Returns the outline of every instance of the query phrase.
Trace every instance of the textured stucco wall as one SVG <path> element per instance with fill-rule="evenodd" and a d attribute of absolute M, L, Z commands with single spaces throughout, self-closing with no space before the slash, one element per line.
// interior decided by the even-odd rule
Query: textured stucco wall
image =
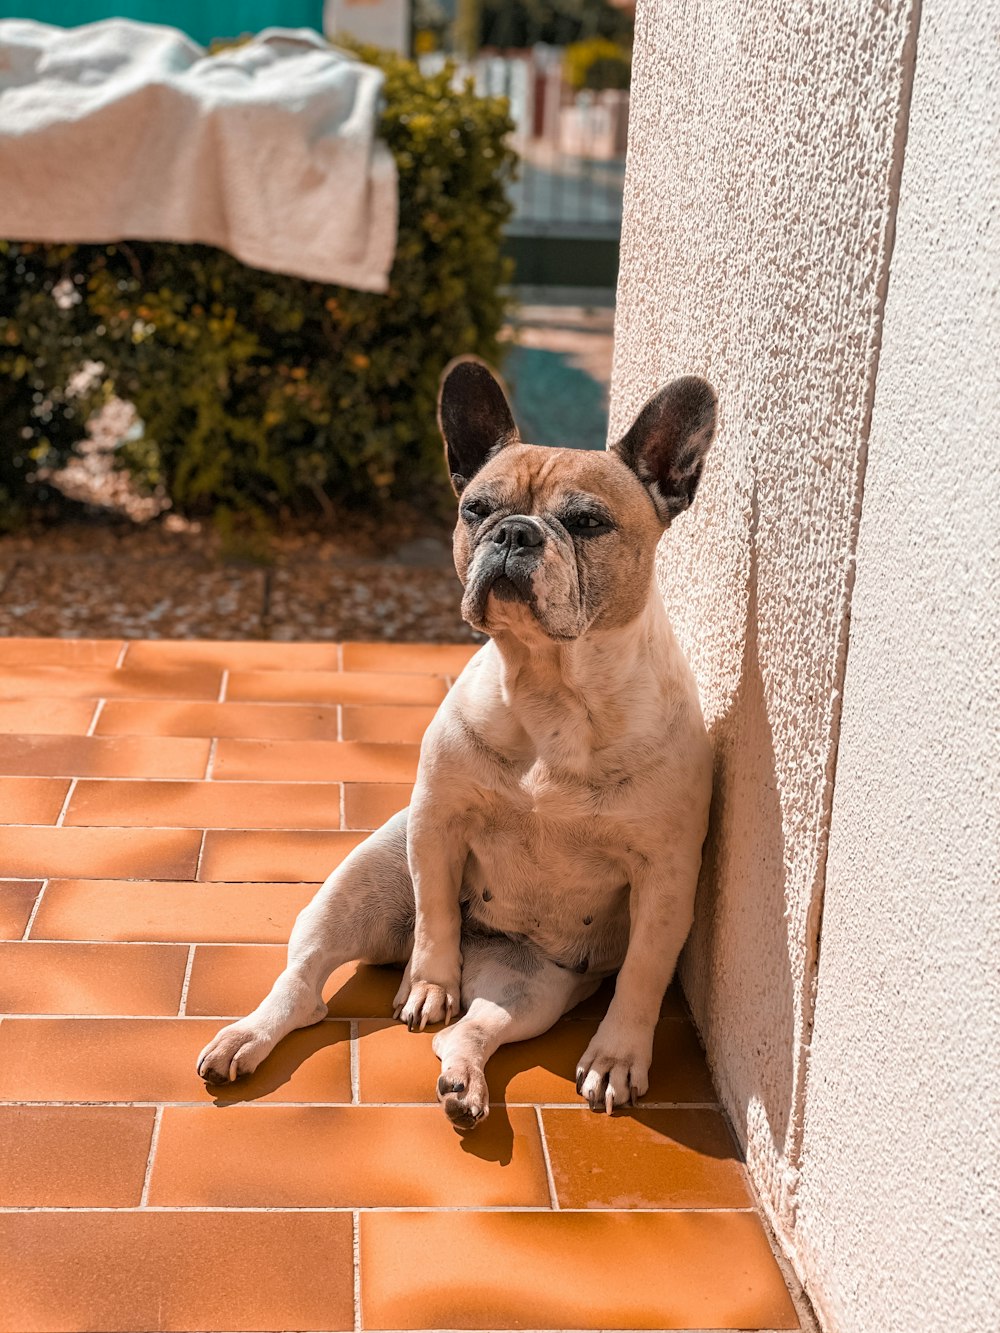
<path fill-rule="evenodd" d="M 912 6 L 895 0 L 746 6 L 742 0 L 639 0 L 611 411 L 612 439 L 622 432 L 647 395 L 675 373 L 705 373 L 720 389 L 721 427 L 694 509 L 677 523 L 661 545 L 658 574 L 672 620 L 696 672 L 716 749 L 716 796 L 694 927 L 682 976 L 727 1108 L 746 1146 L 749 1167 L 786 1243 L 794 1236 L 807 1044 L 811 1030 L 816 956 L 854 546 L 913 54 Z"/>
<path fill-rule="evenodd" d="M 765 1205 L 827 1327 L 840 1333 L 973 1333 L 994 1326 L 1000 1294 L 998 1060 L 1000 1048 L 997 723 L 1000 699 L 996 644 L 1000 454 L 997 198 L 1000 11 L 995 0 L 866 0 L 854 7 L 827 0 L 745 9 L 737 0 L 640 0 L 611 409 L 611 438 L 621 434 L 646 396 L 674 373 L 705 373 L 721 391 L 722 427 L 695 507 L 661 543 L 657 573 L 670 614 L 695 669 L 716 749 L 716 792 L 694 928 L 681 968 L 686 989 Z"/>
<path fill-rule="evenodd" d="M 1000 1321 L 1000 915 L 997 892 L 1000 834 L 998 610 L 1000 505 L 1000 239 L 997 234 L 1000 164 L 996 109 L 1000 103 L 1000 7 L 977 0 L 924 0 L 862 508 L 822 929 L 814 1034 L 808 1068 L 797 1241 L 798 1261 L 829 1327 L 847 1333 L 982 1333 Z"/>

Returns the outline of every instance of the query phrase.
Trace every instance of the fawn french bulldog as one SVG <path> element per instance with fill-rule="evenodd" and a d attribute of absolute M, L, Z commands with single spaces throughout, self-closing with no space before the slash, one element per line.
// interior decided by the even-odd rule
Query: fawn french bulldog
<path fill-rule="evenodd" d="M 659 1006 L 690 927 L 711 791 L 711 755 L 694 680 L 675 639 L 654 580 L 654 553 L 663 529 L 691 504 L 715 429 L 716 395 L 701 378 L 677 378 L 650 399 L 624 437 L 605 454 L 522 443 L 503 391 L 485 363 L 460 357 L 443 374 L 438 416 L 459 508 L 453 555 L 464 588 L 463 617 L 491 637 L 462 672 L 425 734 L 411 804 L 360 845 L 333 871 L 292 928 L 286 969 L 251 1015 L 224 1028 L 198 1057 L 198 1074 L 209 1083 L 227 1082 L 254 1070 L 286 1033 L 324 1018 L 323 987 L 332 970 L 350 959 L 405 966 L 395 1014 L 413 1030 L 443 1022 L 432 1043 L 442 1067 L 436 1093 L 453 1122 L 469 1128 L 489 1113 L 485 1065 L 498 1046 L 540 1034 L 617 971 L 613 1000 L 577 1068 L 577 1087 L 593 1108 L 610 1111 L 645 1094 Z"/>

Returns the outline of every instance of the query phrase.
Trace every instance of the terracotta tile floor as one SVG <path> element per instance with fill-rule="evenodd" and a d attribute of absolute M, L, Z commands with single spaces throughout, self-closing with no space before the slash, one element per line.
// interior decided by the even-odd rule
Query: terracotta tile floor
<path fill-rule="evenodd" d="M 473 648 L 417 645 L 74 641 L 0 639 L 0 946 L 0 1328 L 14 1330 L 788 1329 L 800 1322 L 757 1212 L 681 996 L 672 990 L 664 1001 L 649 1095 L 638 1110 L 610 1118 L 582 1108 L 573 1088 L 574 1065 L 608 1002 L 605 990 L 539 1039 L 502 1049 L 488 1067 L 493 1113 L 474 1135 L 458 1135 L 433 1101 L 437 1067 L 427 1034 L 411 1034 L 390 1020 L 396 973 L 349 964 L 330 978 L 328 1019 L 287 1039 L 250 1080 L 210 1093 L 193 1074 L 196 1053 L 225 1020 L 251 1009 L 279 972 L 290 924 L 330 867 L 408 798 L 423 728 Z"/>

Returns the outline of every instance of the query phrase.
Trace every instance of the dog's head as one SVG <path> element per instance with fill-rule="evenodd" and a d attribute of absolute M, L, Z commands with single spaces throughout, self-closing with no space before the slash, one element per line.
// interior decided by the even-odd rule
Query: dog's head
<path fill-rule="evenodd" d="M 665 527 L 692 502 L 716 424 L 716 396 L 708 382 L 692 376 L 674 380 L 648 401 L 627 433 L 606 453 L 540 446 L 522 442 L 501 385 L 484 362 L 467 356 L 452 362 L 442 375 L 438 413 L 452 484 L 459 498 L 459 516 L 454 539 L 455 565 L 465 588 L 461 613 L 471 625 L 492 634 L 507 630 L 521 639 L 575 640 L 591 628 L 615 628 L 635 619 L 647 600 L 657 542 Z"/>

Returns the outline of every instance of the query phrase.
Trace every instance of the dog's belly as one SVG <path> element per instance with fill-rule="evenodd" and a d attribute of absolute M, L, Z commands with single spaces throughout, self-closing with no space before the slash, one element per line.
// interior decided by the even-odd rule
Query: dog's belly
<path fill-rule="evenodd" d="M 603 840 L 593 821 L 543 821 L 529 814 L 486 820 L 470 839 L 470 851 L 463 880 L 463 911 L 467 918 L 489 930 L 529 939 L 554 961 L 572 970 L 605 972 L 616 970 L 624 960 L 629 930 L 628 891 L 621 855 L 613 840 Z"/>

